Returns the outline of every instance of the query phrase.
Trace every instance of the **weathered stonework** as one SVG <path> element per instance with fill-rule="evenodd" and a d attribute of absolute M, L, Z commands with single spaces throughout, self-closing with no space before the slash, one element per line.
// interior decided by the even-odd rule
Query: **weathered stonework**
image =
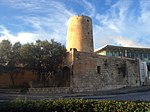
<path fill-rule="evenodd" d="M 70 50 L 70 48 L 75 48 L 79 51 L 84 52 L 92 52 L 94 51 L 93 44 L 93 38 L 92 23 L 92 19 L 90 17 L 84 16 L 74 16 L 70 18 L 68 27 L 67 38 L 67 43 L 66 47 L 69 52 Z"/>
<path fill-rule="evenodd" d="M 138 60 L 131 59 L 113 58 L 102 56 L 96 55 L 98 54 L 83 52 L 79 52 L 75 49 L 72 49 L 69 53 L 71 58 L 68 58 L 68 66 L 70 66 L 71 72 L 70 71 L 71 81 L 70 86 L 73 92 L 90 91 L 95 91 L 113 89 L 120 88 L 130 86 L 139 86 L 140 84 L 139 75 Z M 99 72 L 98 70 L 99 68 Z"/>
<path fill-rule="evenodd" d="M 54 87 L 51 83 L 48 86 L 49 88 L 36 88 L 31 88 L 29 89 L 29 93 L 54 93 L 52 94 L 59 93 L 77 92 L 90 91 L 97 91 L 115 89 L 125 87 L 140 86 L 140 78 L 139 65 L 139 61 L 135 59 L 125 58 L 109 57 L 96 54 L 93 50 L 93 43 L 92 24 L 92 19 L 86 16 L 73 16 L 75 17 L 71 17 L 68 27 L 67 42 L 67 48 L 68 54 L 64 63 L 62 70 L 58 75 L 57 78 L 51 78 L 51 82 L 55 81 Z M 36 77 L 33 73 L 28 75 L 28 73 L 24 73 L 26 74 L 22 76 L 18 76 L 16 85 L 18 86 L 22 84 L 23 83 L 28 83 L 33 80 L 37 78 Z M 5 75 L 1 75 L 0 78 L 0 87 L 5 87 L 3 86 L 9 87 L 10 84 L 9 77 Z M 36 87 L 34 84 L 32 87 Z M 5 82 L 9 82 L 8 84 Z M 25 77 L 28 76 L 27 78 Z"/>
<path fill-rule="evenodd" d="M 86 16 L 74 16 L 70 18 L 68 27 L 67 40 L 67 46 L 68 56 L 65 63 L 64 64 L 65 67 L 68 67 L 68 71 L 70 71 L 70 87 L 73 92 L 90 91 L 95 91 L 113 89 L 125 87 L 130 86 L 139 86 L 140 84 L 139 65 L 139 61 L 134 59 L 125 58 L 121 58 L 101 56 L 93 52 L 93 43 L 92 24 L 92 19 Z"/>

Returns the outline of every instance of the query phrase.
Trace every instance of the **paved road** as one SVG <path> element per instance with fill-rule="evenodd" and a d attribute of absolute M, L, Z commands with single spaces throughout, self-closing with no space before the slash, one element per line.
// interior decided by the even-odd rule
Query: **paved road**
<path fill-rule="evenodd" d="M 92 99 L 107 100 L 133 100 L 131 101 L 140 100 L 145 100 L 150 101 L 150 91 L 146 91 L 148 92 L 139 92 L 135 93 L 121 94 L 113 95 L 99 96 L 92 96 L 84 97 L 82 98 L 88 99 Z"/>
<path fill-rule="evenodd" d="M 145 100 L 150 101 L 150 91 L 146 91 L 148 92 L 139 92 L 135 93 L 121 94 L 111 95 L 95 96 L 89 95 L 91 96 L 83 96 L 85 95 L 79 96 L 81 95 L 75 96 L 76 95 L 72 96 L 68 95 L 69 96 L 65 95 L 61 96 L 61 95 L 54 96 L 50 95 L 51 96 L 47 95 L 25 95 L 9 94 L 2 94 L 1 92 L 0 97 L 0 101 L 5 101 L 18 99 L 33 100 L 44 100 L 59 98 L 77 98 L 92 99 L 107 100 L 133 100 L 131 101 L 140 100 Z"/>

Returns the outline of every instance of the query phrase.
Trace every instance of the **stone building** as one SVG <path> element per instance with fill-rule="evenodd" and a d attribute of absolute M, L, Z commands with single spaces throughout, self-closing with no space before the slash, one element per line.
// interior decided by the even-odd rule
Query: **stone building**
<path fill-rule="evenodd" d="M 65 64 L 64 62 L 64 67 L 63 71 L 64 75 L 69 76 L 70 76 L 70 80 L 68 80 L 70 85 L 70 89 L 74 92 L 89 91 L 93 91 L 104 90 L 120 88 L 130 86 L 128 87 L 135 86 L 140 86 L 140 79 L 139 62 L 137 59 L 133 59 L 124 57 L 123 58 L 117 57 L 111 57 L 99 55 L 98 54 L 94 52 L 93 43 L 93 42 L 92 19 L 86 16 L 80 15 L 82 16 L 74 16 L 70 18 L 68 27 L 67 38 L 67 43 L 66 47 L 67 47 L 68 54 Z"/>
<path fill-rule="evenodd" d="M 96 50 L 95 49 L 95 53 L 100 54 L 98 55 L 103 55 L 109 57 L 118 57 L 122 58 L 122 57 L 135 59 L 139 59 L 141 66 L 140 65 L 140 70 L 143 70 L 144 69 L 144 71 L 142 71 L 140 75 L 141 75 L 142 79 L 140 80 L 144 80 L 141 82 L 144 82 L 146 84 L 150 84 L 150 48 L 145 48 L 129 47 L 115 46 L 109 45 L 107 45 L 103 47 Z"/>
<path fill-rule="evenodd" d="M 39 88 L 31 88 L 29 89 L 29 93 L 62 93 L 73 92 L 92 91 L 96 91 L 121 88 L 126 87 L 140 86 L 141 85 L 139 64 L 139 60 L 137 59 L 125 57 L 112 57 L 100 55 L 98 53 L 94 52 L 93 41 L 92 20 L 90 17 L 85 16 L 81 15 L 82 16 L 74 16 L 70 18 L 68 27 L 67 38 L 67 43 L 66 47 L 68 52 L 65 61 L 63 65 L 62 70 L 58 77 L 61 81 L 61 86 L 54 87 L 42 88 L 40 85 Z M 24 73 L 22 76 L 21 74 L 17 76 L 16 81 L 16 85 L 19 86 L 33 81 L 37 78 L 31 72 L 29 73 Z M 8 75 L 4 74 L 0 76 L 0 87 L 10 87 L 10 83 Z M 53 80 L 51 81 L 55 81 L 57 80 Z"/>

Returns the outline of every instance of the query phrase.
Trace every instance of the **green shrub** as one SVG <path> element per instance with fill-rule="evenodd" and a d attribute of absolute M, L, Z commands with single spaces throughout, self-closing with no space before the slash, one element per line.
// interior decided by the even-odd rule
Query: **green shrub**
<path fill-rule="evenodd" d="M 0 105 L 0 112 L 146 112 L 150 111 L 150 102 L 142 101 L 120 101 L 94 100 L 75 99 L 74 99 L 61 99 L 57 100 L 35 101 L 17 100 L 12 102 L 1 102 Z"/>

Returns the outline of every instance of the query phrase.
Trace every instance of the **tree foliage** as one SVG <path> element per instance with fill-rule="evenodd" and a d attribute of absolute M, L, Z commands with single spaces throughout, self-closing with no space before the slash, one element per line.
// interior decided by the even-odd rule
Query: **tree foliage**
<path fill-rule="evenodd" d="M 29 44 L 29 43 L 22 46 L 21 53 L 22 58 L 23 56 L 23 61 L 24 67 L 32 71 L 36 74 L 38 74 L 39 78 L 38 79 L 43 81 L 47 80 L 45 78 L 51 74 L 55 74 L 58 70 L 61 65 L 66 54 L 66 50 L 64 46 L 63 46 L 59 43 L 53 40 L 52 39 L 49 43 L 46 39 L 45 41 L 37 40 L 35 44 L 33 43 Z"/>
<path fill-rule="evenodd" d="M 21 61 L 21 57 L 19 51 L 20 53 L 21 45 L 19 42 L 16 42 L 13 46 L 10 41 L 6 40 L 3 40 L 0 44 L 0 73 L 8 73 L 10 76 L 11 82 L 12 80 L 12 84 L 14 87 L 14 75 L 17 75 L 20 71 L 21 70 L 20 67 L 17 66 L 19 65 Z"/>
<path fill-rule="evenodd" d="M 13 79 L 12 75 L 18 71 L 19 73 L 19 68 L 21 71 L 23 67 L 24 68 L 27 70 L 30 70 L 37 75 L 38 75 L 38 80 L 41 81 L 45 81 L 48 76 L 52 74 L 55 74 L 61 66 L 65 57 L 66 53 L 66 51 L 65 46 L 61 45 L 61 43 L 59 43 L 53 40 L 49 41 L 45 40 L 44 41 L 38 40 L 34 43 L 27 43 L 23 45 L 22 45 L 18 42 L 14 44 L 11 44 L 11 42 L 7 40 L 3 40 L 0 44 L 0 72 L 5 72 L 10 74 L 11 78 L 12 79 Z M 14 85 L 14 81 L 12 80 L 13 85 Z"/>

